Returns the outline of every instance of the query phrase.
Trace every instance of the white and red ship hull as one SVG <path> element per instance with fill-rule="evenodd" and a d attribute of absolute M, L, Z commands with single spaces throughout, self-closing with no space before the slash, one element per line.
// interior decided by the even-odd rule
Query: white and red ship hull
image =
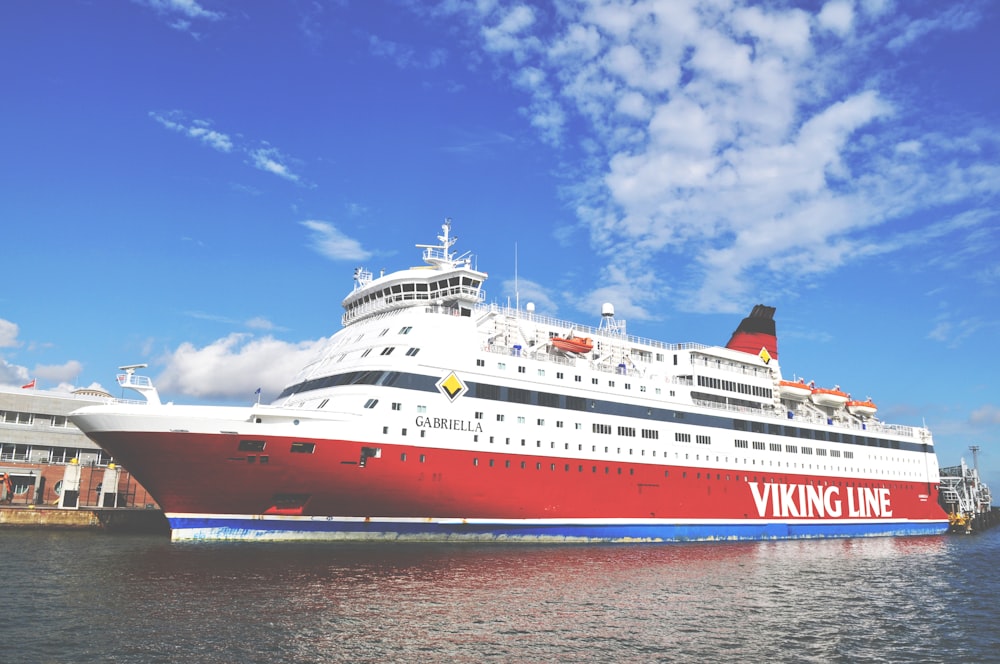
<path fill-rule="evenodd" d="M 938 534 L 948 525 L 937 502 L 936 487 L 920 481 L 891 481 L 694 465 L 556 457 L 498 449 L 465 450 L 394 443 L 278 435 L 176 431 L 141 431 L 143 423 L 129 430 L 88 433 L 133 473 L 164 508 L 175 539 L 484 539 L 556 541 L 650 541 L 733 540 Z M 239 409 L 241 417 L 216 423 L 221 429 L 252 420 L 252 409 Z M 314 444 L 312 453 L 292 452 L 293 444 Z M 240 451 L 241 441 L 253 440 L 260 450 Z M 366 458 L 365 449 L 378 452 Z"/>

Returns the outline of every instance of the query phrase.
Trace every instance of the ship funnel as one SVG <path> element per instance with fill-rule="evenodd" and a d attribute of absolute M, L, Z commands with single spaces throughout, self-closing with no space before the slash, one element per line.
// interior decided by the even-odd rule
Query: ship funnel
<path fill-rule="evenodd" d="M 778 353 L 775 323 L 773 318 L 775 311 L 774 307 L 759 304 L 754 306 L 750 314 L 742 320 L 726 345 L 727 348 L 755 355 L 759 354 L 762 347 L 766 349 L 772 358 L 777 359 Z"/>

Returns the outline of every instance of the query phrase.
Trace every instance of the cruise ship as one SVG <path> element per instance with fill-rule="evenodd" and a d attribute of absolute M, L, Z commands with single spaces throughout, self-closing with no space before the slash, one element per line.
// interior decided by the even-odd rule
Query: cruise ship
<path fill-rule="evenodd" d="M 377 276 L 360 267 L 354 273 L 354 288 L 343 301 L 342 327 L 272 402 L 242 407 L 162 404 L 151 380 L 127 366 L 117 380 L 145 399 L 80 408 L 70 419 L 140 481 L 166 512 L 174 540 L 392 539 L 575 542 L 658 542 L 920 535 L 945 533 L 949 520 L 938 503 L 939 467 L 927 428 L 884 423 L 871 399 L 854 399 L 842 389 L 782 378 L 772 306 L 756 305 L 724 346 L 665 342 L 631 336 L 608 303 L 590 326 L 541 315 L 533 307 L 486 302 L 486 277 L 469 253 L 457 255 L 450 219 L 442 225 L 437 244 L 417 245 L 424 264 Z"/>

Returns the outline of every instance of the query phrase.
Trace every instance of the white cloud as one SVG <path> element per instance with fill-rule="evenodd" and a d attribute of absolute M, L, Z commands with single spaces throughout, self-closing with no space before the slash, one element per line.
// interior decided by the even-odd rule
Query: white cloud
<path fill-rule="evenodd" d="M 311 247 L 320 254 L 334 260 L 355 261 L 366 260 L 372 256 L 371 252 L 364 249 L 358 241 L 345 235 L 332 224 L 328 222 L 316 220 L 307 220 L 300 223 L 311 231 Z"/>
<path fill-rule="evenodd" d="M 512 279 L 504 280 L 500 285 L 505 301 L 509 301 L 512 307 L 519 303 L 523 310 L 529 302 L 534 303 L 536 313 L 553 316 L 557 313 L 558 306 L 542 285 L 529 279 L 519 278 L 516 282 Z"/>
<path fill-rule="evenodd" d="M 904 105 L 913 92 L 890 87 L 899 81 L 879 69 L 899 64 L 884 51 L 894 34 L 896 50 L 925 32 L 963 29 L 979 20 L 974 10 L 950 7 L 931 19 L 913 21 L 884 0 L 830 0 L 814 10 L 679 1 L 667 3 L 560 3 L 549 13 L 498 9 L 494 3 L 449 5 L 453 13 L 466 12 L 471 26 L 494 26 L 483 31 L 483 49 L 496 55 L 516 86 L 530 96 L 523 111 L 543 140 L 571 149 L 585 143 L 588 157 L 574 174 L 574 206 L 605 266 L 594 281 L 601 286 L 581 299 L 591 305 L 613 294 L 633 316 L 650 315 L 665 289 L 633 287 L 635 275 L 670 274 L 675 305 L 692 310 L 739 311 L 750 297 L 770 297 L 862 257 L 884 253 L 925 239 L 901 224 L 887 225 L 914 212 L 971 200 L 985 210 L 998 193 L 998 167 L 987 158 L 1000 144 L 996 131 L 946 129 Z M 563 139 L 569 125 L 585 127 L 575 145 Z M 871 229 L 883 225 L 876 241 Z"/>
<path fill-rule="evenodd" d="M 279 176 L 290 181 L 297 182 L 300 180 L 299 176 L 293 173 L 284 162 L 288 159 L 281 152 L 274 148 L 268 147 L 262 147 L 248 152 L 254 166 L 259 169 Z"/>
<path fill-rule="evenodd" d="M 149 7 L 155 11 L 170 28 L 188 34 L 198 41 L 204 36 L 194 29 L 195 21 L 216 21 L 221 19 L 225 16 L 223 13 L 207 9 L 195 0 L 132 0 L 137 4 Z"/>
<path fill-rule="evenodd" d="M 854 18 L 854 10 L 851 0 L 829 0 L 822 8 L 817 18 L 819 25 L 843 37 L 848 35 L 851 31 Z"/>
<path fill-rule="evenodd" d="M 248 334 L 233 334 L 200 348 L 186 342 L 160 360 L 165 368 L 154 382 L 160 392 L 173 392 L 200 399 L 253 399 L 255 390 L 260 386 L 265 402 L 274 399 L 299 370 L 314 358 L 325 343 L 325 339 L 304 341 L 295 343 L 279 340 L 269 336 L 258 338 Z"/>
<path fill-rule="evenodd" d="M 924 18 L 904 22 L 902 32 L 887 43 L 890 50 L 900 51 L 928 34 L 941 30 L 960 31 L 968 29 L 977 24 L 981 18 L 979 14 L 974 7 L 960 6 L 950 6 L 946 5 L 946 9 L 940 14 L 931 18 Z"/>
<path fill-rule="evenodd" d="M 165 113 L 150 112 L 149 116 L 167 128 L 195 139 L 221 152 L 230 152 L 233 147 L 232 139 L 226 134 L 213 130 L 209 121 L 196 119 L 188 123 L 183 114 L 178 111 L 173 111 Z"/>
<path fill-rule="evenodd" d="M 75 360 L 71 360 L 61 365 L 40 365 L 36 367 L 32 375 L 45 380 L 48 382 L 68 384 L 80 375 L 83 369 L 82 363 Z"/>
<path fill-rule="evenodd" d="M 535 22 L 535 14 L 533 9 L 526 5 L 519 5 L 512 8 L 502 17 L 496 25 L 482 27 L 482 33 L 487 50 L 512 53 L 518 59 L 525 57 L 525 50 L 532 45 L 535 39 L 522 37 L 521 34 Z"/>
<path fill-rule="evenodd" d="M 6 359 L 0 357 L 0 385 L 15 386 L 19 387 L 29 380 L 29 372 L 27 368 L 22 366 L 9 363 Z"/>
<path fill-rule="evenodd" d="M 15 347 L 20 345 L 17 339 L 19 332 L 19 326 L 15 323 L 0 318 L 0 348 L 7 347 Z"/>
<path fill-rule="evenodd" d="M 255 168 L 296 183 L 301 183 L 301 177 L 292 171 L 288 164 L 291 159 L 266 143 L 260 147 L 252 148 L 236 145 L 233 138 L 228 134 L 212 129 L 212 121 L 203 119 L 188 120 L 183 112 L 174 110 L 167 112 L 150 111 L 148 116 L 166 128 L 196 140 L 220 152 L 227 153 L 237 150 L 246 154 L 250 159 L 249 163 Z"/>
<path fill-rule="evenodd" d="M 1000 407 L 993 405 L 987 404 L 973 411 L 970 415 L 970 423 L 977 425 L 982 425 L 995 426 L 1000 425 Z"/>

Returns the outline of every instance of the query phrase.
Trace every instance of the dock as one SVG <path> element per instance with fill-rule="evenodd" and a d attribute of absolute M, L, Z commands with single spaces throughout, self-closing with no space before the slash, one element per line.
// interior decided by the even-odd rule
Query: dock
<path fill-rule="evenodd" d="M 27 528 L 104 531 L 110 533 L 133 534 L 169 534 L 169 525 L 161 509 L 126 508 L 92 508 L 68 509 L 28 505 L 26 506 L 0 506 L 0 528 Z"/>

